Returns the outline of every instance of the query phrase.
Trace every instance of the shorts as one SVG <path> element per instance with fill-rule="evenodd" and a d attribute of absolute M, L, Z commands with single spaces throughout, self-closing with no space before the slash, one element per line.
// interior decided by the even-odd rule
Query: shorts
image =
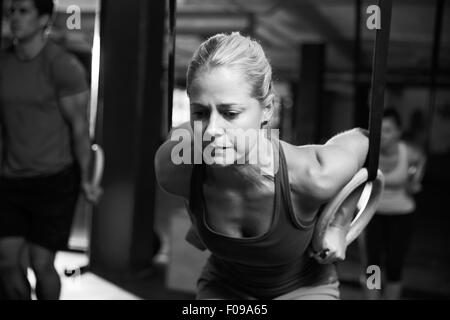
<path fill-rule="evenodd" d="M 203 300 L 258 300 L 258 298 L 253 296 L 234 287 L 224 281 L 216 274 L 219 271 L 209 262 L 207 262 L 197 283 L 197 292 L 196 299 Z M 273 298 L 273 300 L 340 300 L 339 281 L 335 280 L 329 283 L 323 283 L 301 287 L 281 295 Z"/>
<path fill-rule="evenodd" d="M 79 170 L 75 165 L 55 174 L 43 176 L 20 178 L 14 178 L 0 177 L 0 238 L 11 237 L 23 237 L 29 242 L 37 244 L 54 251 L 67 249 L 67 245 L 70 235 L 72 223 L 80 190 L 80 177 Z"/>

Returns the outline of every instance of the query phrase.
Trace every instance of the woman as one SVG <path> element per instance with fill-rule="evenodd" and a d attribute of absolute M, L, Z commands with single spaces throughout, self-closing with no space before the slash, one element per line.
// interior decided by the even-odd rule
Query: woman
<path fill-rule="evenodd" d="M 212 253 L 198 281 L 197 299 L 339 299 L 338 282 L 335 267 L 331 262 L 345 259 L 345 223 L 336 221 L 327 234 L 324 242 L 327 252 L 319 256 L 310 255 L 309 247 L 319 208 L 333 197 L 354 175 L 363 165 L 368 150 L 368 140 L 361 130 L 356 129 L 337 135 L 324 145 L 295 146 L 263 134 L 261 129 L 267 127 L 274 109 L 274 98 L 271 67 L 260 44 L 235 32 L 229 35 L 219 34 L 202 43 L 190 62 L 187 74 L 187 92 L 190 100 L 191 122 L 172 132 L 172 139 L 164 143 L 156 154 L 155 167 L 159 184 L 168 192 L 185 198 L 193 224 L 191 242 L 209 249 Z M 180 150 L 178 140 L 187 131 L 195 137 L 203 137 L 203 144 L 193 143 L 193 148 L 183 148 L 184 163 L 174 158 Z M 246 135 L 245 139 L 238 135 Z"/>
<path fill-rule="evenodd" d="M 380 151 L 380 168 L 385 178 L 385 188 L 382 195 L 377 212 L 368 226 L 367 231 L 367 248 L 368 264 L 380 266 L 386 281 L 384 288 L 385 299 L 395 300 L 401 298 L 403 265 L 406 256 L 411 238 L 412 224 L 412 214 L 415 209 L 415 203 L 412 194 L 421 190 L 420 181 L 422 177 L 425 160 L 424 156 L 415 148 L 409 146 L 401 140 L 401 119 L 395 109 L 387 108 L 383 115 Z M 369 299 L 377 299 L 381 295 L 378 290 L 367 291 Z"/>

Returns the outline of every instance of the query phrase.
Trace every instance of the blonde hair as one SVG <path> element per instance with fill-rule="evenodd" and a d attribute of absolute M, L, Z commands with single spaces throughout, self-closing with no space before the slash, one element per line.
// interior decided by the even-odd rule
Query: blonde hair
<path fill-rule="evenodd" d="M 248 37 L 243 36 L 238 32 L 234 32 L 230 34 L 218 34 L 209 38 L 201 44 L 194 54 L 188 67 L 187 74 L 187 91 L 189 96 L 190 86 L 198 73 L 213 67 L 220 67 L 222 66 L 231 67 L 241 71 L 250 84 L 252 89 L 251 96 L 259 101 L 264 107 L 269 106 L 273 106 L 275 95 L 273 90 L 272 77 L 272 68 L 260 44 L 256 41 Z"/>

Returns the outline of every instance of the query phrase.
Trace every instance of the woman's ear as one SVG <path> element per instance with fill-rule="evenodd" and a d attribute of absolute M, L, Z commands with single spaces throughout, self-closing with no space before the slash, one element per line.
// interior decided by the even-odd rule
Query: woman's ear
<path fill-rule="evenodd" d="M 275 107 L 274 104 L 273 100 L 269 105 L 264 107 L 263 111 L 262 122 L 266 124 L 269 122 L 273 115 Z"/>

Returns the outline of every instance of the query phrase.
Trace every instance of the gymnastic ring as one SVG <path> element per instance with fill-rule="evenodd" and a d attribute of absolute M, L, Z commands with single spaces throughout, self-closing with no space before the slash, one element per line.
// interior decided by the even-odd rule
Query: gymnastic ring
<path fill-rule="evenodd" d="M 93 186 L 99 187 L 102 180 L 104 168 L 104 160 L 105 162 L 104 152 L 102 148 L 97 144 L 92 144 L 91 149 L 93 152 L 93 164 L 92 179 L 91 181 Z"/>
<path fill-rule="evenodd" d="M 312 247 L 315 252 L 321 252 L 323 249 L 323 242 L 325 234 L 330 224 L 334 219 L 336 213 L 344 202 L 356 189 L 365 184 L 356 208 L 358 212 L 351 222 L 346 237 L 346 242 L 347 246 L 357 238 L 370 221 L 376 211 L 384 185 L 384 176 L 380 170 L 377 171 L 377 175 L 374 181 L 368 181 L 368 172 L 366 168 L 362 168 L 355 175 L 333 199 L 324 206 L 319 215 L 315 228 L 312 240 Z"/>

